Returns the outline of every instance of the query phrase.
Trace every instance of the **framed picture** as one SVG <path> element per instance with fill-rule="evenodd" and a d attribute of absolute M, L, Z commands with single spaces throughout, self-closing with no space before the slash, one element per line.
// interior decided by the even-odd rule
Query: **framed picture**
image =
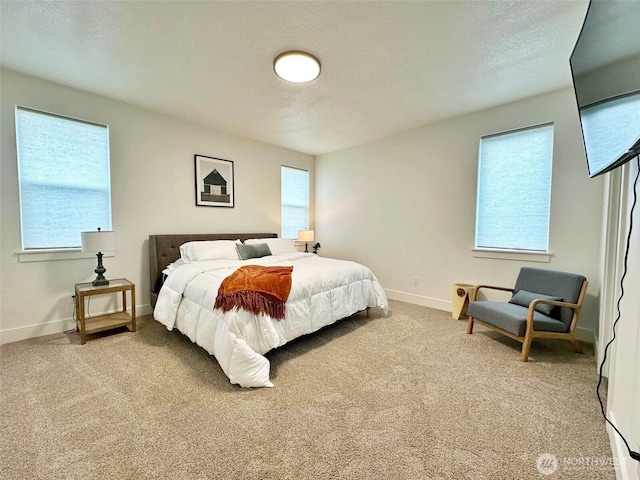
<path fill-rule="evenodd" d="M 233 161 L 200 155 L 195 155 L 195 177 L 196 205 L 201 206 L 224 207 L 234 207 L 234 168 Z"/>

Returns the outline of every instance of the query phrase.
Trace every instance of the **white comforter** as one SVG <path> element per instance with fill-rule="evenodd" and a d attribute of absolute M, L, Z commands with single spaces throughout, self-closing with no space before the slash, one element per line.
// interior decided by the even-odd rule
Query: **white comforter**
<path fill-rule="evenodd" d="M 310 333 L 368 307 L 379 307 L 387 314 L 388 305 L 385 293 L 371 270 L 358 263 L 322 257 L 306 253 L 288 253 L 243 261 L 237 260 L 219 260 L 190 263 L 177 267 L 171 272 L 160 291 L 154 312 L 154 318 L 170 329 L 177 328 L 194 342 L 215 356 L 221 367 L 232 383 L 246 387 L 273 386 L 269 379 L 269 361 L 262 355 L 302 335 Z M 234 310 L 224 313 L 213 308 L 219 287 L 223 279 L 241 266 L 249 264 L 271 266 L 293 265 L 292 282 L 284 320 L 274 320 L 266 315 L 256 315 L 243 310 Z"/>

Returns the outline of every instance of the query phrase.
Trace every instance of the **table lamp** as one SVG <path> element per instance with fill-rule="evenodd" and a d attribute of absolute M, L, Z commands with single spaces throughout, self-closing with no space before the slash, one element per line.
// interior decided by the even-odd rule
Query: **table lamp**
<path fill-rule="evenodd" d="M 116 232 L 110 231 L 102 231 L 99 227 L 97 231 L 91 231 L 81 232 L 81 238 L 82 252 L 96 253 L 97 259 L 97 266 L 95 270 L 97 277 L 91 284 L 95 286 L 109 285 L 109 281 L 103 276 L 106 271 L 102 263 L 103 252 L 108 251 L 115 251 L 117 246 L 117 236 Z"/>
<path fill-rule="evenodd" d="M 305 252 L 308 253 L 308 242 L 313 242 L 314 240 L 314 231 L 312 230 L 299 230 L 298 233 L 298 241 L 302 241 L 305 242 Z"/>

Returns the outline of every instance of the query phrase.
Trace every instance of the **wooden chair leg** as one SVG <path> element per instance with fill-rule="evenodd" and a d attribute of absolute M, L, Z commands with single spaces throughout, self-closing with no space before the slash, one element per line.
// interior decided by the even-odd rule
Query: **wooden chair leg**
<path fill-rule="evenodd" d="M 576 353 L 581 354 L 583 353 L 583 351 L 582 347 L 577 339 L 573 338 L 574 339 L 569 340 L 573 347 Z"/>
<path fill-rule="evenodd" d="M 471 334 L 473 333 L 474 321 L 473 317 L 469 316 L 468 322 L 467 325 L 467 334 Z"/>
<path fill-rule="evenodd" d="M 532 339 L 530 335 L 525 335 L 525 338 L 523 344 L 521 355 L 521 361 L 523 362 L 527 362 L 529 356 L 531 344 Z"/>

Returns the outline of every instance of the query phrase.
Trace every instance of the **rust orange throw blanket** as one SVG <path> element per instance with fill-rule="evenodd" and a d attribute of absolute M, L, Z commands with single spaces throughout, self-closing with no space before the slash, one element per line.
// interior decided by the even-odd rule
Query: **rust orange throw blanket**
<path fill-rule="evenodd" d="M 250 265 L 241 267 L 224 279 L 219 289 L 214 307 L 226 312 L 234 308 L 240 308 L 256 314 L 261 313 L 266 314 L 275 319 L 283 319 L 285 315 L 285 304 L 291 288 L 291 273 L 294 266 L 278 267 L 267 267 L 255 265 Z"/>

